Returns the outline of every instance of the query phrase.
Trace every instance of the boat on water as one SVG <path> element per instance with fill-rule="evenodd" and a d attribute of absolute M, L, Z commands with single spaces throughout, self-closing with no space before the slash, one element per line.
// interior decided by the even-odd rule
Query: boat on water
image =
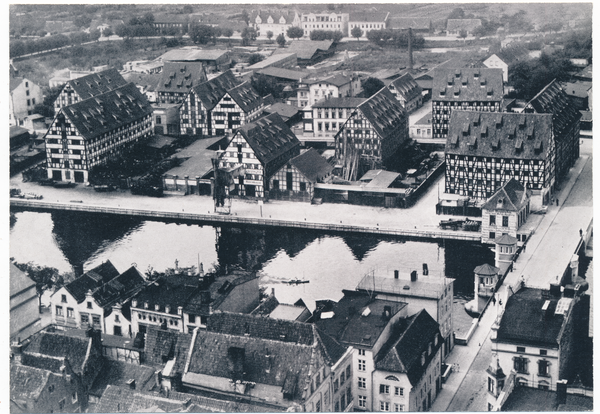
<path fill-rule="evenodd" d="M 294 279 L 292 280 L 284 281 L 284 283 L 292 285 L 295 285 L 309 283 L 309 280 L 306 280 Z"/>

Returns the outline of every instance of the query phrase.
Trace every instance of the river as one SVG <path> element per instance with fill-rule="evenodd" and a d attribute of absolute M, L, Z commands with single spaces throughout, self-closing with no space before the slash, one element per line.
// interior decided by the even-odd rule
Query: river
<path fill-rule="evenodd" d="M 392 277 L 394 269 L 408 275 L 413 269 L 421 273 L 423 262 L 428 264 L 430 278 L 444 275 L 455 278 L 455 296 L 465 299 L 473 297 L 473 268 L 484 263 L 493 264 L 493 253 L 486 247 L 478 243 L 450 240 L 410 240 L 393 237 L 318 232 L 310 230 L 292 230 L 284 228 L 247 226 L 243 227 L 203 225 L 141 220 L 136 218 L 69 212 L 40 212 L 13 210 L 10 228 L 10 255 L 18 262 L 31 262 L 38 265 L 54 267 L 63 272 L 86 271 L 110 259 L 119 271 L 123 271 L 133 264 L 143 273 L 150 269 L 161 271 L 176 266 L 192 266 L 201 262 L 206 271 L 215 266 L 234 266 L 257 271 L 261 278 L 260 284 L 270 292 L 273 287 L 281 303 L 293 303 L 301 298 L 312 311 L 315 300 L 326 298 L 336 300 L 342 298 L 342 289 L 354 289 L 360 280 L 368 274 Z M 292 279 L 306 280 L 310 283 L 295 285 L 283 283 Z"/>

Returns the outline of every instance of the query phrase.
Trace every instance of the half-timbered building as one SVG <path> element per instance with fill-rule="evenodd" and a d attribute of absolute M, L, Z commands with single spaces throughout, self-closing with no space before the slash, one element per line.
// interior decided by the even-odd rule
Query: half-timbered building
<path fill-rule="evenodd" d="M 387 88 L 384 88 L 358 106 L 335 137 L 336 153 L 336 159 L 342 159 L 352 151 L 357 151 L 361 158 L 377 162 L 384 162 L 397 152 L 399 148 L 409 140 L 408 116 L 406 111 L 395 97 Z"/>
<path fill-rule="evenodd" d="M 242 126 L 236 130 L 224 152 L 219 156 L 219 168 L 228 171 L 239 170 L 240 174 L 234 178 L 235 187 L 229 194 L 240 196 L 264 198 L 268 190 L 269 178 L 283 165 L 300 153 L 300 142 L 294 134 L 277 113 L 274 113 Z"/>
<path fill-rule="evenodd" d="M 262 113 L 264 106 L 263 99 L 251 85 L 249 81 L 243 83 L 228 90 L 218 102 L 213 109 L 211 118 L 212 124 L 212 128 L 214 135 L 224 135 L 228 133 L 232 133 L 238 128 L 258 118 Z"/>
<path fill-rule="evenodd" d="M 164 63 L 162 75 L 156 87 L 157 103 L 161 104 L 170 103 L 179 103 L 183 101 L 193 87 L 207 80 L 206 72 L 203 63 L 199 62 L 172 62 L 168 61 Z"/>
<path fill-rule="evenodd" d="M 439 68 L 434 70 L 432 93 L 432 106 L 433 138 L 446 138 L 448 134 L 448 126 L 452 111 L 459 109 L 486 112 L 500 112 L 503 95 L 503 74 L 501 69 L 475 68 L 467 68 L 453 69 Z"/>
<path fill-rule="evenodd" d="M 569 97 L 558 81 L 554 80 L 535 96 L 526 106 L 524 112 L 528 113 L 547 114 L 552 114 L 553 135 L 556 154 L 555 169 L 556 177 L 559 178 L 565 175 L 579 157 L 579 147 L 580 125 L 581 114 Z"/>
<path fill-rule="evenodd" d="M 552 115 L 540 114 L 490 113 L 470 111 L 453 111 L 445 149 L 446 168 L 445 173 L 445 193 L 458 194 L 485 201 L 513 177 L 526 188 L 532 191 L 532 208 L 540 206 L 548 200 L 550 190 L 555 183 L 555 151 L 552 122 Z"/>
<path fill-rule="evenodd" d="M 329 146 L 334 146 L 335 140 L 335 136 L 350 116 L 357 106 L 364 102 L 367 98 L 351 97 L 328 97 L 306 107 L 304 111 L 304 135 L 313 134 L 315 138 L 310 141 L 324 142 Z"/>
<path fill-rule="evenodd" d="M 100 72 L 92 73 L 76 79 L 72 79 L 67 81 L 62 90 L 54 102 L 54 107 L 56 113 L 59 109 L 87 99 L 110 91 L 122 87 L 128 83 L 119 73 L 116 69 L 111 68 Z"/>
<path fill-rule="evenodd" d="M 416 82 L 412 76 L 408 73 L 407 73 L 392 81 L 388 86 L 388 87 L 392 93 L 409 113 L 419 108 L 423 103 L 422 89 Z"/>
<path fill-rule="evenodd" d="M 180 108 L 181 135 L 208 136 L 214 135 L 212 116 L 212 111 L 230 89 L 234 88 L 238 83 L 230 70 L 215 77 L 192 88 Z"/>
<path fill-rule="evenodd" d="M 66 181 L 82 183 L 89 181 L 89 172 L 95 166 L 103 163 L 112 157 L 118 156 L 125 149 L 152 136 L 152 107 L 132 82 L 119 88 L 60 109 L 45 136 L 48 178 L 58 181 Z"/>

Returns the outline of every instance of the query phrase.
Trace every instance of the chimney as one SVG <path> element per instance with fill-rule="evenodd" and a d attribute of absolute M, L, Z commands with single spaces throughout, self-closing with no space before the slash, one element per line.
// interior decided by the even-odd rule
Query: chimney
<path fill-rule="evenodd" d="M 551 285 L 550 283 L 550 295 L 554 297 L 560 297 L 561 295 L 561 288 L 560 284 L 556 283 L 552 283 Z"/>
<path fill-rule="evenodd" d="M 275 288 L 272 288 L 271 291 L 271 296 L 274 297 L 275 295 Z"/>
<path fill-rule="evenodd" d="M 556 381 L 557 397 L 557 403 L 560 404 L 566 404 L 567 394 L 567 380 L 562 379 L 564 380 L 560 380 Z"/>
<path fill-rule="evenodd" d="M 415 271 L 414 269 L 411 273 L 411 282 L 416 282 L 418 278 L 417 273 L 416 269 Z"/>
<path fill-rule="evenodd" d="M 229 366 L 231 374 L 231 379 L 234 381 L 242 381 L 243 379 L 245 360 L 245 350 L 242 348 L 234 347 L 230 347 L 228 351 Z"/>
<path fill-rule="evenodd" d="M 427 276 L 428 274 L 428 267 L 427 263 L 423 263 L 422 265 L 423 271 L 424 272 L 422 272 L 424 276 Z"/>
<path fill-rule="evenodd" d="M 156 388 L 160 389 L 161 387 L 162 377 L 162 373 L 160 370 L 156 370 L 154 374 L 155 384 Z"/>
<path fill-rule="evenodd" d="M 399 279 L 399 272 L 398 270 L 394 270 L 394 279 Z"/>
<path fill-rule="evenodd" d="M 390 320 L 391 316 L 391 306 L 387 305 L 383 307 L 385 308 L 384 309 L 382 315 L 382 319 L 386 321 Z"/>
<path fill-rule="evenodd" d="M 136 386 L 135 379 L 130 379 L 126 381 L 126 383 L 129 387 L 130 389 L 135 390 L 136 388 Z"/>

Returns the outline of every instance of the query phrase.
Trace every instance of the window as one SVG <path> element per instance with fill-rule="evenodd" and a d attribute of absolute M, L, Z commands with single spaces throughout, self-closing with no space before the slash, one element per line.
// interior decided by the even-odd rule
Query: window
<path fill-rule="evenodd" d="M 496 216 L 494 215 L 490 215 L 489 218 L 489 225 L 495 225 L 496 223 Z"/>
<path fill-rule="evenodd" d="M 358 377 L 358 388 L 361 389 L 366 389 L 366 379 L 361 377 Z"/>
<path fill-rule="evenodd" d="M 380 384 L 380 386 L 379 390 L 380 394 L 389 394 L 390 392 L 390 385 Z"/>
<path fill-rule="evenodd" d="M 315 410 L 315 412 L 320 412 L 321 410 L 321 400 L 317 400 Z"/>
<path fill-rule="evenodd" d="M 100 325 L 100 316 L 96 315 L 93 315 L 92 318 L 93 324 L 96 325 Z"/>
<path fill-rule="evenodd" d="M 514 368 L 518 373 L 522 373 L 527 374 L 528 372 L 528 362 L 529 362 L 527 358 L 519 357 L 515 357 L 513 358 L 514 364 Z"/>
<path fill-rule="evenodd" d="M 321 382 L 321 378 L 320 373 L 321 372 L 317 373 L 316 378 L 316 385 L 317 387 L 320 386 Z"/>
<path fill-rule="evenodd" d="M 380 411 L 390 411 L 390 403 L 385 401 L 380 401 Z"/>
<path fill-rule="evenodd" d="M 490 377 L 488 377 L 488 391 L 493 394 L 494 392 L 494 380 Z"/>
<path fill-rule="evenodd" d="M 73 308 L 67 308 L 67 317 L 69 318 L 73 318 L 74 316 Z"/>
<path fill-rule="evenodd" d="M 93 302 L 88 301 L 87 303 L 87 307 L 88 309 L 92 309 L 93 308 L 92 303 Z"/>
<path fill-rule="evenodd" d="M 62 306 L 56 306 L 56 316 L 63 316 L 63 310 Z"/>
<path fill-rule="evenodd" d="M 404 389 L 401 387 L 395 387 L 394 395 L 397 396 L 403 396 L 404 394 Z"/>
<path fill-rule="evenodd" d="M 366 354 L 366 353 L 365 349 L 358 349 L 358 355 L 365 356 Z"/>
<path fill-rule="evenodd" d="M 337 392 L 339 388 L 339 380 L 337 379 L 335 379 L 334 384 L 334 392 Z"/>
<path fill-rule="evenodd" d="M 359 359 L 358 362 L 358 371 L 366 371 L 366 360 L 363 360 Z"/>
<path fill-rule="evenodd" d="M 504 227 L 508 227 L 509 225 L 509 217 L 507 216 L 503 216 L 502 219 L 502 226 Z"/>
<path fill-rule="evenodd" d="M 358 406 L 361 408 L 366 408 L 367 401 L 367 397 L 363 395 L 359 395 L 358 398 Z"/>
<path fill-rule="evenodd" d="M 346 368 L 346 378 L 350 378 L 351 376 L 351 368 L 349 364 Z"/>
<path fill-rule="evenodd" d="M 162 120 L 160 116 L 157 116 L 156 119 L 156 124 L 159 125 L 162 123 Z"/>
<path fill-rule="evenodd" d="M 525 347 L 521 347 L 517 346 L 517 352 L 520 353 L 524 353 L 526 352 L 526 348 Z"/>
<path fill-rule="evenodd" d="M 82 325 L 86 325 L 89 324 L 89 315 L 87 314 L 81 314 L 81 323 Z"/>
<path fill-rule="evenodd" d="M 397 412 L 405 411 L 405 407 L 404 404 L 394 404 L 394 411 Z"/>
<path fill-rule="evenodd" d="M 302 192 L 306 192 L 306 184 L 305 182 L 301 182 L 300 184 L 299 182 L 300 187 L 300 191 Z"/>
<path fill-rule="evenodd" d="M 493 239 L 491 240 L 495 239 L 495 232 L 489 232 L 489 239 Z"/>
<path fill-rule="evenodd" d="M 67 303 L 67 300 L 66 295 L 62 294 L 64 295 L 61 295 L 61 302 L 63 303 Z"/>
<path fill-rule="evenodd" d="M 119 315 L 115 315 L 115 322 L 120 323 L 120 320 Z"/>
<path fill-rule="evenodd" d="M 538 375 L 543 376 L 549 376 L 549 365 L 550 365 L 549 361 L 545 360 L 541 360 L 539 361 L 538 362 Z"/>

